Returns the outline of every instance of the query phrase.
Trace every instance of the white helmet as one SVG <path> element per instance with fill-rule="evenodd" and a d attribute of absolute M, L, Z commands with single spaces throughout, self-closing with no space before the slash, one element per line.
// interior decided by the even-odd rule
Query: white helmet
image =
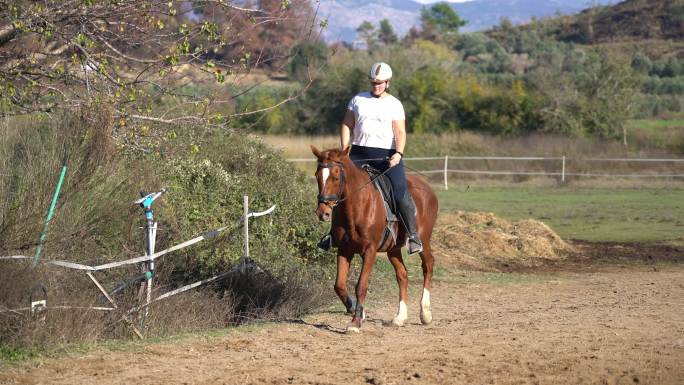
<path fill-rule="evenodd" d="M 392 71 L 391 67 L 387 64 L 383 62 L 377 62 L 372 65 L 369 71 L 368 76 L 369 80 L 378 82 L 390 80 L 392 76 Z"/>

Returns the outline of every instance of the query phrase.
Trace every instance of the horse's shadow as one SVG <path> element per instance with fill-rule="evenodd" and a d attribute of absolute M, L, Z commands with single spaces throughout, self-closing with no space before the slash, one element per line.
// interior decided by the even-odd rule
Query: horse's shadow
<path fill-rule="evenodd" d="M 348 334 L 346 328 L 342 328 L 333 326 L 326 323 L 314 323 L 306 321 L 302 319 L 286 319 L 285 322 L 293 324 L 304 325 L 309 326 L 325 331 L 337 334 L 341 334 L 345 335 Z M 395 327 L 390 320 L 385 320 L 377 318 L 367 317 L 363 323 L 369 323 L 386 327 Z M 340 313 L 346 316 L 349 313 L 341 312 L 330 312 L 333 313 Z"/>
<path fill-rule="evenodd" d="M 346 334 L 346 330 L 332 326 L 328 324 L 322 323 L 314 323 L 308 322 L 302 319 L 287 319 L 284 321 L 292 324 L 296 324 L 309 326 L 325 331 L 337 334 Z"/>

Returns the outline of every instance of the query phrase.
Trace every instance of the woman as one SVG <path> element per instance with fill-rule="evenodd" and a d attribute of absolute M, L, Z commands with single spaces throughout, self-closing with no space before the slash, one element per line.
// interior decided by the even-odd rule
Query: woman
<path fill-rule="evenodd" d="M 387 174 L 391 180 L 396 207 L 408 233 L 408 255 L 422 252 L 422 245 L 416 229 L 415 206 L 408 190 L 402 159 L 406 142 L 405 115 L 402 103 L 395 97 L 387 92 L 390 87 L 392 71 L 388 64 L 380 62 L 372 65 L 367 76 L 371 84 L 371 91 L 357 94 L 350 101 L 340 130 L 341 146 L 342 150 L 352 145 L 350 157 L 358 166 L 365 163 Z M 327 236 L 318 243 L 322 249 L 327 250 L 332 246 L 332 237 Z"/>

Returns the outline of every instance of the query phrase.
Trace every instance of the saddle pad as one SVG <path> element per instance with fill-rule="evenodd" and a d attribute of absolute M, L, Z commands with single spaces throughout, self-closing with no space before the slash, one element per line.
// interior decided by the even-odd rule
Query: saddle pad
<path fill-rule="evenodd" d="M 381 248 L 390 237 L 392 239 L 391 244 L 395 244 L 397 237 L 398 218 L 395 212 L 396 208 L 392 192 L 392 186 L 388 176 L 384 175 L 379 171 L 368 165 L 363 165 L 362 168 L 364 168 L 371 178 L 375 187 L 381 195 L 384 204 L 387 224 L 378 247 Z"/>
<path fill-rule="evenodd" d="M 383 174 L 378 170 L 368 165 L 363 165 L 363 167 L 372 179 L 374 185 L 381 195 L 385 206 L 386 218 L 388 222 L 397 222 L 398 218 L 396 215 L 396 206 L 393 197 L 391 181 L 388 176 Z"/>

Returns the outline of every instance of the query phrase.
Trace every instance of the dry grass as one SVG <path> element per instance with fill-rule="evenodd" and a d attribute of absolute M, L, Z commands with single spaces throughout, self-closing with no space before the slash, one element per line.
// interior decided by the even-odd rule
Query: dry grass
<path fill-rule="evenodd" d="M 450 155 L 449 170 L 560 174 L 562 169 L 562 160 L 555 159 L 515 161 L 507 160 L 465 160 L 452 158 L 462 156 L 538 157 L 553 158 L 566 157 L 566 173 L 631 175 L 636 174 L 684 174 L 684 162 L 661 163 L 609 162 L 586 161 L 591 158 L 681 158 L 679 154 L 673 152 L 659 141 L 644 139 L 642 131 L 634 141 L 639 143 L 639 147 L 625 147 L 620 141 L 610 140 L 595 141 L 589 139 L 537 134 L 520 137 L 506 137 L 485 135 L 465 131 L 442 135 L 409 135 L 406 151 L 407 157 L 405 164 L 410 172 L 418 172 L 442 170 L 444 166 L 442 159 L 430 160 L 412 160 L 411 157 L 439 157 Z M 264 142 L 282 151 L 285 158 L 307 159 L 311 162 L 297 162 L 298 167 L 307 173 L 312 173 L 315 168 L 309 145 L 314 145 L 320 148 L 335 147 L 339 144 L 337 136 L 287 136 L 264 136 Z M 449 184 L 466 186 L 471 182 L 482 184 L 503 185 L 512 183 L 548 186 L 562 186 L 560 176 L 542 177 L 531 175 L 476 175 L 464 173 L 450 173 Z M 681 179 L 618 177 L 587 177 L 566 175 L 565 185 L 619 187 L 657 186 L 667 188 L 681 188 Z M 424 174 L 433 184 L 443 185 L 442 173 Z M 667 131 L 665 138 L 676 139 L 675 129 Z"/>
<path fill-rule="evenodd" d="M 276 149 L 282 151 L 284 158 L 313 158 L 310 147 L 312 144 L 320 149 L 326 148 L 339 147 L 339 137 L 335 135 L 319 136 L 285 136 L 268 135 L 259 137 L 263 140 L 263 142 Z"/>
<path fill-rule="evenodd" d="M 29 262 L 16 261 L 4 261 L 0 276 L 0 345 L 24 349 L 31 348 L 49 351 L 73 344 L 112 338 L 123 339 L 134 338 L 131 322 L 143 331 L 146 337 L 170 335 L 225 327 L 261 319 L 280 319 L 296 317 L 318 306 L 330 297 L 328 289 L 323 291 L 318 280 L 308 279 L 301 274 L 294 273 L 280 278 L 250 270 L 247 274 L 235 274 L 220 282 L 179 294 L 152 304 L 142 330 L 141 323 L 144 310 L 126 316 L 127 311 L 140 303 L 138 295 L 139 284 L 135 284 L 113 296 L 119 309 L 107 311 L 91 309 L 95 307 L 112 307 L 83 272 L 53 267 L 34 269 Z M 47 309 L 35 315 L 26 310 L 16 310 L 30 306 L 30 297 L 34 287 L 41 285 L 47 288 Z M 185 284 L 170 282 L 163 277 L 159 277 L 153 293 L 153 298 Z M 98 272 L 96 277 L 108 291 L 121 281 L 113 273 Z M 34 299 L 43 299 L 42 292 L 35 291 Z M 135 274 L 134 269 L 127 274 Z M 62 306 L 73 307 L 66 310 Z"/>
<path fill-rule="evenodd" d="M 655 143 L 651 147 L 640 132 L 639 148 L 625 147 L 620 140 L 597 140 L 583 138 L 536 134 L 518 137 L 508 137 L 485 135 L 467 131 L 443 135 L 426 134 L 418 135 L 409 133 L 406 149 L 407 157 L 425 156 L 462 155 L 497 156 L 526 156 L 557 157 L 561 156 L 572 157 L 619 157 L 634 156 L 651 157 L 672 156 L 672 152 Z M 323 136 L 287 136 L 267 135 L 260 138 L 267 144 L 283 152 L 285 158 L 312 158 L 309 145 L 325 148 L 339 146 L 339 137 L 335 135 Z M 672 137 L 682 132 L 667 133 Z"/>

